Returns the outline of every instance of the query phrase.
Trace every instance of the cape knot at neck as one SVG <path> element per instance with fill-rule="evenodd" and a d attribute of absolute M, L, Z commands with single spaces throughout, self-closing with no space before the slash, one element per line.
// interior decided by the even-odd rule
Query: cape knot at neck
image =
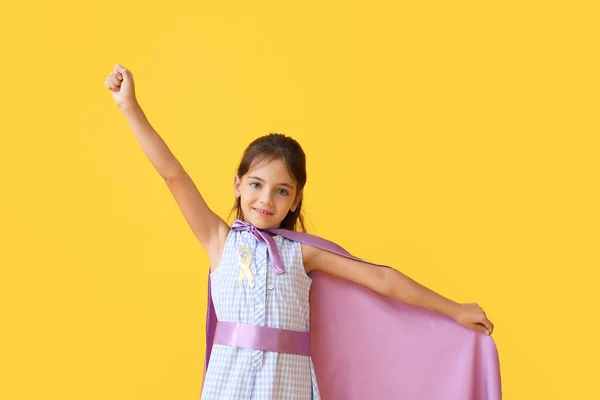
<path fill-rule="evenodd" d="M 269 256 L 272 262 L 274 273 L 278 275 L 285 272 L 285 268 L 282 261 L 276 244 L 268 229 L 264 230 L 258 228 L 248 222 L 237 219 L 232 223 L 232 229 L 237 230 L 245 230 L 250 232 L 259 242 L 266 243 Z"/>

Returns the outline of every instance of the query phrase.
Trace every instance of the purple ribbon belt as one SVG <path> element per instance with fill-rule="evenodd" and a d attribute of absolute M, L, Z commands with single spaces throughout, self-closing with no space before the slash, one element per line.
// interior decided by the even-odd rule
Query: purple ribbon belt
<path fill-rule="evenodd" d="M 214 340 L 213 344 L 219 344 L 265 351 L 293 354 L 308 356 L 310 355 L 310 336 L 309 332 L 294 331 L 276 328 L 231 322 L 217 321 Z"/>

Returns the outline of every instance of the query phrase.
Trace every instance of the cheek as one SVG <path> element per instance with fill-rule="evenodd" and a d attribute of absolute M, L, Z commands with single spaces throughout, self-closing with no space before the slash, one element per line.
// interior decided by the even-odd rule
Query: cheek
<path fill-rule="evenodd" d="M 281 210 L 281 211 L 285 210 L 289 210 L 293 204 L 293 199 L 287 198 L 288 197 L 284 198 L 279 202 L 279 207 Z M 286 211 L 285 211 L 286 213 L 288 212 Z"/>
<path fill-rule="evenodd" d="M 252 205 L 255 201 L 252 195 L 246 194 L 246 197 L 242 197 L 242 199 L 241 204 L 243 208 L 248 210 L 251 209 L 251 203 Z"/>

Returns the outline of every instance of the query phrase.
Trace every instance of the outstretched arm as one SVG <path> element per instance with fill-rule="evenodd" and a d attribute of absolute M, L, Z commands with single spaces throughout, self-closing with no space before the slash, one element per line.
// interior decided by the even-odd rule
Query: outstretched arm
<path fill-rule="evenodd" d="M 381 294 L 392 297 L 407 303 L 441 312 L 451 317 L 464 326 L 489 334 L 493 332 L 494 325 L 487 319 L 484 311 L 475 303 L 460 304 L 444 297 L 431 290 L 398 271 L 392 268 L 387 268 L 351 259 L 310 245 L 302 244 L 302 249 L 305 268 L 307 273 L 314 270 L 319 270 L 330 274 L 362 285 Z"/>

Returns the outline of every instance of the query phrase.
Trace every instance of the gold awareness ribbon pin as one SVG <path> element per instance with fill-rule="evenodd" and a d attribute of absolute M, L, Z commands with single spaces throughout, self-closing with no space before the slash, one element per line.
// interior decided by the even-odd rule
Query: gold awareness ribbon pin
<path fill-rule="evenodd" d="M 241 268 L 240 273 L 238 277 L 238 282 L 240 286 L 241 286 L 245 276 L 248 281 L 249 287 L 254 287 L 254 282 L 253 284 L 254 277 L 250 269 L 250 267 L 252 260 L 252 252 L 246 247 L 240 247 L 238 250 L 238 262 Z"/>

